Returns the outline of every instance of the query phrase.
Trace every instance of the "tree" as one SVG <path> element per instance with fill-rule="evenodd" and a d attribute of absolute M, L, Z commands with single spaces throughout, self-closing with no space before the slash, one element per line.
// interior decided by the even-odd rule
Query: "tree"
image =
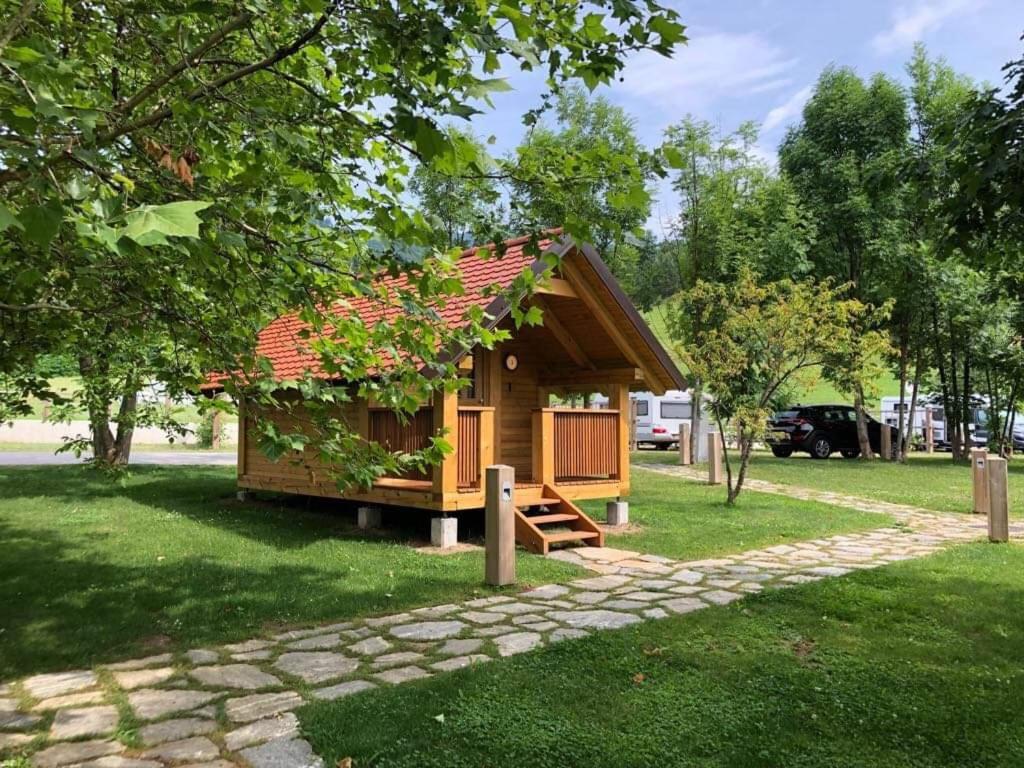
<path fill-rule="evenodd" d="M 762 437 L 777 398 L 797 376 L 839 354 L 855 339 L 850 329 L 861 323 L 867 307 L 857 300 L 844 297 L 844 289 L 810 280 L 762 282 L 750 268 L 742 265 L 734 282 L 717 284 L 700 281 L 674 304 L 670 321 L 680 336 L 693 330 L 679 328 L 690 324 L 697 306 L 703 308 L 705 320 L 692 345 L 680 345 L 677 350 L 689 370 L 703 381 L 711 398 L 709 409 L 723 435 L 728 425 L 734 428 L 739 446 L 739 466 L 735 476 L 725 441 L 723 451 L 727 472 L 727 504 L 734 504 L 742 489 L 754 441 Z"/>
<path fill-rule="evenodd" d="M 594 244 L 617 276 L 624 275 L 627 269 L 620 258 L 621 233 L 637 233 L 649 217 L 651 201 L 648 185 L 659 168 L 654 156 L 643 147 L 636 136 L 634 121 L 626 112 L 603 97 L 590 98 L 582 88 L 574 87 L 559 95 L 555 109 L 556 126 L 540 124 L 531 129 L 508 161 L 518 170 L 510 177 L 510 213 L 514 227 L 527 229 L 567 225 L 587 233 L 587 239 Z"/>
<path fill-rule="evenodd" d="M 496 230 L 501 213 L 497 205 L 500 195 L 497 183 L 492 177 L 495 173 L 495 166 L 483 167 L 475 175 L 446 172 L 434 168 L 427 164 L 420 164 L 412 176 L 410 187 L 423 213 L 435 227 L 437 234 L 431 245 L 441 249 L 465 248 L 477 243 L 487 242 L 491 233 Z M 464 154 L 472 161 L 486 157 L 485 147 L 471 134 L 450 127 L 447 132 L 455 152 Z"/>
<path fill-rule="evenodd" d="M 446 349 L 496 341 L 476 312 L 457 328 L 436 323 L 436 306 L 462 290 L 457 264 L 431 249 L 434 232 L 424 217 L 405 206 L 409 169 L 415 161 L 447 174 L 479 174 L 489 161 L 437 127 L 440 117 L 469 118 L 506 84 L 496 76 L 503 66 L 539 71 L 555 94 L 577 79 L 593 86 L 611 81 L 631 52 L 649 49 L 666 55 L 684 38 L 676 14 L 655 4 L 525 2 L 516 4 L 352 3 L 341 0 L 285 0 L 270 4 L 199 3 L 146 5 L 117 0 L 77 4 L 3 0 L 0 28 L 0 385 L 8 411 L 23 409 L 29 395 L 46 392 L 45 382 L 32 374 L 37 355 L 74 352 L 87 376 L 98 369 L 111 338 L 120 356 L 110 368 L 146 372 L 122 377 L 125 387 L 88 402 L 93 425 L 120 419 L 140 377 L 154 375 L 173 391 L 194 391 L 207 370 L 227 371 L 226 388 L 268 407 L 285 408 L 280 390 L 300 389 L 312 409 L 312 437 L 280 433 L 261 423 L 263 449 L 276 456 L 312 442 L 338 471 L 339 483 L 365 483 L 400 460 L 358 440 L 354 428 L 335 417 L 337 401 L 369 396 L 406 415 L 434 393 L 459 386 L 459 373 L 440 353 Z M 322 372 L 353 383 L 349 388 L 329 386 L 311 374 L 281 383 L 254 353 L 255 335 L 270 319 L 288 310 L 305 322 Z M 323 307 L 366 296 L 399 312 L 395 322 L 367 325 L 344 313 L 324 313 Z M 409 279 L 384 296 L 374 288 L 374 278 L 389 273 Z M 416 460 L 433 460 L 448 447 L 441 440 Z M 531 289 L 532 274 L 514 285 L 515 300 Z M 396 364 L 383 371 L 380 362 L 391 351 Z M 627 161 L 596 152 L 621 169 Z M 554 185 L 564 166 L 541 181 Z M 583 149 L 581 163 L 599 161 Z M 125 460 L 120 448 L 108 460 Z"/>
<path fill-rule="evenodd" d="M 673 228 L 670 248 L 674 251 L 678 285 L 687 291 L 701 282 L 731 282 L 739 269 L 747 267 L 766 280 L 798 276 L 807 271 L 806 255 L 814 236 L 814 228 L 802 211 L 788 182 L 772 173 L 754 151 L 757 139 L 756 125 L 746 122 L 734 133 L 724 135 L 708 123 L 689 117 L 667 130 L 663 151 L 670 166 L 678 170 L 672 184 L 680 197 L 681 210 Z M 703 332 L 706 314 L 715 311 L 695 299 L 688 304 L 693 316 L 685 323 L 676 323 L 678 344 L 694 345 Z M 693 399 L 691 440 L 693 455 L 698 455 L 703 398 L 701 377 L 691 370 Z"/>
<path fill-rule="evenodd" d="M 907 242 L 900 171 L 906 158 L 909 126 L 905 94 L 898 84 L 879 74 L 866 83 L 850 69 L 827 68 L 820 77 L 814 93 L 804 109 L 802 122 L 787 133 L 780 149 L 780 163 L 818 227 L 818 237 L 809 255 L 818 279 L 830 279 L 849 284 L 854 299 L 878 306 L 889 298 L 894 278 L 894 266 L 900 265 L 901 244 Z M 860 386 L 853 387 L 861 457 L 872 458 L 865 412 L 865 394 Z M 840 371 L 857 368 L 857 360 L 832 370 Z"/>

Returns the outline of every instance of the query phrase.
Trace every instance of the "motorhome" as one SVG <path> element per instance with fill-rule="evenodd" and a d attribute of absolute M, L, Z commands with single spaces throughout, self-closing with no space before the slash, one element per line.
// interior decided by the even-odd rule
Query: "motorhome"
<path fill-rule="evenodd" d="M 940 394 L 924 394 L 918 396 L 917 405 L 914 411 L 914 422 L 908 433 L 913 437 L 920 437 L 923 445 L 926 428 L 930 421 L 933 432 L 934 447 L 939 450 L 949 450 L 951 446 L 946 427 L 946 418 Z M 988 442 L 987 417 L 987 399 L 979 395 L 972 395 L 970 421 L 967 426 L 971 446 L 982 447 Z M 894 427 L 899 427 L 900 399 L 897 395 L 881 398 L 880 409 L 880 420 Z M 908 393 L 904 400 L 903 407 L 905 418 L 909 418 L 912 398 Z"/>
<path fill-rule="evenodd" d="M 663 450 L 677 447 L 681 428 L 684 423 L 692 426 L 693 408 L 691 392 L 682 390 L 668 390 L 662 395 L 657 395 L 651 392 L 635 392 L 630 394 L 630 399 L 634 405 L 636 442 L 639 447 L 652 447 Z M 708 430 L 708 418 L 701 418 L 701 438 L 698 442 L 698 450 L 697 461 L 706 460 L 706 441 L 705 436 Z M 606 407 L 607 399 L 596 395 L 593 402 L 596 407 Z"/>

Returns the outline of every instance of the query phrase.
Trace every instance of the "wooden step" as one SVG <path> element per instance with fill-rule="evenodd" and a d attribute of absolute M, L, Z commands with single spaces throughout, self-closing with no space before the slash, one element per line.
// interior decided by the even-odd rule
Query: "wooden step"
<path fill-rule="evenodd" d="M 558 498 L 542 498 L 529 506 L 545 506 L 552 507 L 557 506 L 562 503 L 562 499 Z"/>
<path fill-rule="evenodd" d="M 566 531 L 568 532 L 550 533 L 545 533 L 545 538 L 549 544 L 567 541 L 586 540 L 598 538 L 602 535 L 598 532 L 588 531 Z"/>
<path fill-rule="evenodd" d="M 552 514 L 531 515 L 527 515 L 527 519 L 535 525 L 569 522 L 574 521 L 578 519 L 578 515 L 574 514 L 558 513 L 550 513 Z"/>

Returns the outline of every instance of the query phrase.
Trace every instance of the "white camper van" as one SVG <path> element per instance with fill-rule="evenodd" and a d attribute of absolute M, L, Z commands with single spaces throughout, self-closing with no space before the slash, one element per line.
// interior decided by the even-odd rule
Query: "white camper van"
<path fill-rule="evenodd" d="M 647 392 L 633 393 L 630 398 L 636 403 L 636 437 L 638 445 L 652 445 L 660 449 L 667 449 L 677 444 L 682 422 L 690 423 L 693 415 L 691 396 L 689 392 L 670 390 L 659 396 Z"/>
<path fill-rule="evenodd" d="M 936 394 L 919 395 L 915 410 L 913 426 L 907 425 L 909 434 L 923 438 L 930 413 L 934 444 L 938 450 L 950 450 L 950 443 L 947 437 L 946 422 L 941 396 Z M 988 441 L 987 422 L 987 399 L 979 395 L 972 395 L 971 423 L 967 424 L 971 446 L 984 447 Z M 889 396 L 881 398 L 880 407 L 881 421 L 894 427 L 898 427 L 899 413 L 899 396 Z M 904 407 L 905 419 L 909 417 L 911 398 L 909 394 L 905 398 Z"/>

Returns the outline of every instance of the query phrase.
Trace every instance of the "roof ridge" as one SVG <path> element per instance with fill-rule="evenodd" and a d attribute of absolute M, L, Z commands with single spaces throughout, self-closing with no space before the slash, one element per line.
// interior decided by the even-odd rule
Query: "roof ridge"
<path fill-rule="evenodd" d="M 534 234 L 540 234 L 543 239 L 552 239 L 564 233 L 562 227 L 554 227 L 542 230 L 538 233 L 534 233 L 522 235 L 502 241 L 503 246 L 510 248 L 527 243 L 534 237 Z M 487 249 L 495 247 L 497 243 L 493 241 L 491 242 L 469 246 L 460 253 L 459 259 L 476 254 L 480 249 Z"/>

